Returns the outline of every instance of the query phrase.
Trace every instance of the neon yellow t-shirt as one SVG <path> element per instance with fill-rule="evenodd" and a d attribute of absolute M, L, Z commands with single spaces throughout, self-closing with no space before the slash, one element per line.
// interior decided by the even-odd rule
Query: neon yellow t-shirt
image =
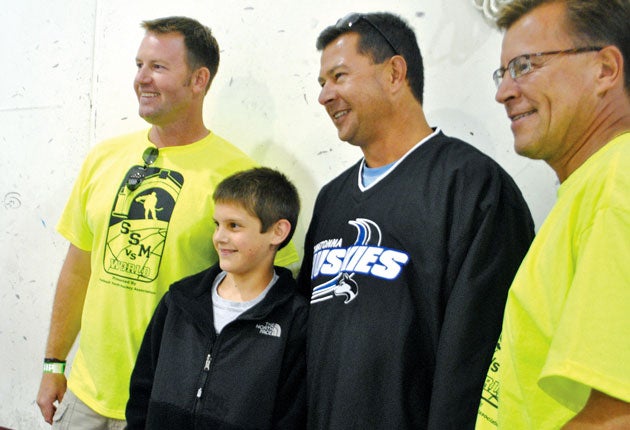
<path fill-rule="evenodd" d="M 626 402 L 630 399 L 630 132 L 614 139 L 592 156 L 559 187 L 557 202 L 541 228 L 519 270 L 509 292 L 501 337 L 486 380 L 476 428 L 523 429 L 558 429 L 577 414 L 584 406 L 593 388 Z"/>
<path fill-rule="evenodd" d="M 57 228 L 62 235 L 79 248 L 91 252 L 91 275 L 84 307 L 79 345 L 68 381 L 68 387 L 93 410 L 107 417 L 123 419 L 127 400 L 129 379 L 143 335 L 157 303 L 173 282 L 207 268 L 218 260 L 211 240 L 214 230 L 212 193 L 219 182 L 230 174 L 255 166 L 254 161 L 236 147 L 214 134 L 189 145 L 161 148 L 155 163 L 148 167 L 146 177 L 137 189 L 130 191 L 126 185 L 126 179 L 132 166 L 143 166 L 142 153 L 150 145 L 147 130 L 106 141 L 94 147 L 86 159 Z M 276 256 L 276 264 L 288 265 L 299 261 L 294 245 L 290 244 Z"/>

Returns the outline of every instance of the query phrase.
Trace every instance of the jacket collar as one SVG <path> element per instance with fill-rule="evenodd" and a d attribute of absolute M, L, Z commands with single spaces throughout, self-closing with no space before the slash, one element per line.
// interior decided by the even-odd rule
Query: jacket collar
<path fill-rule="evenodd" d="M 211 288 L 214 280 L 221 271 L 220 266 L 217 264 L 204 271 L 181 280 L 172 285 L 170 289 L 171 305 L 180 309 L 182 313 L 188 317 L 190 321 L 209 334 L 215 335 Z M 291 272 L 286 268 L 275 266 L 274 269 L 279 278 L 262 301 L 241 315 L 238 319 L 260 319 L 267 315 L 277 306 L 289 299 L 297 288 Z"/>

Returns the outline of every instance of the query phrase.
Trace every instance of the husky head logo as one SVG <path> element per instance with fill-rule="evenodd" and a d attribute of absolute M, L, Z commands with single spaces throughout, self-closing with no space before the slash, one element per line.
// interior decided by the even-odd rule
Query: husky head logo
<path fill-rule="evenodd" d="M 334 296 L 345 296 L 344 303 L 347 303 L 354 299 L 358 293 L 358 286 L 356 282 L 352 279 L 353 274 L 343 273 L 339 275 L 342 279 L 338 279 L 336 287 L 334 290 Z"/>

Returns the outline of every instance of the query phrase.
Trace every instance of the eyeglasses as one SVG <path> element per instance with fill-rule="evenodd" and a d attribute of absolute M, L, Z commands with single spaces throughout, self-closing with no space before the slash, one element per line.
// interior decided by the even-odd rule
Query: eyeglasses
<path fill-rule="evenodd" d="M 399 53 L 392 42 L 380 28 L 370 20 L 366 14 L 356 13 L 351 13 L 338 20 L 334 27 L 341 29 L 346 28 L 350 28 L 354 25 L 356 25 L 359 21 L 363 20 L 368 23 L 371 27 L 379 33 L 392 49 L 395 55 L 399 55 Z"/>
<path fill-rule="evenodd" d="M 516 79 L 533 71 L 534 67 L 532 63 L 532 58 L 538 58 L 544 56 L 565 54 L 566 55 L 597 51 L 598 51 L 604 48 L 592 46 L 590 47 L 572 48 L 572 49 L 552 51 L 528 54 L 521 55 L 514 58 L 508 62 L 507 67 L 501 67 L 493 72 L 493 79 L 497 88 L 499 87 L 503 79 L 504 73 L 508 70 L 512 79 Z"/>
<path fill-rule="evenodd" d="M 159 154 L 159 150 L 155 147 L 147 147 L 143 153 L 142 158 L 144 162 L 144 167 L 138 166 L 132 167 L 127 179 L 126 185 L 129 190 L 133 191 L 137 189 L 145 178 L 147 173 L 147 168 L 155 162 Z"/>

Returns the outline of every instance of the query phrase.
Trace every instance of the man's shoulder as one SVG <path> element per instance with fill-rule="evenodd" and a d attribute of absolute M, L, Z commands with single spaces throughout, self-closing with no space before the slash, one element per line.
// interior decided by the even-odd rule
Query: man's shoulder
<path fill-rule="evenodd" d="M 360 165 L 363 160 L 359 160 L 332 179 L 323 186 L 320 192 L 326 191 L 332 188 L 343 187 L 347 184 L 349 180 L 353 180 L 354 178 L 354 183 L 357 184 Z"/>
<path fill-rule="evenodd" d="M 136 131 L 114 136 L 107 137 L 97 142 L 89 151 L 89 156 L 93 157 L 96 156 L 112 153 L 119 153 L 130 150 L 135 146 L 144 147 L 145 144 L 148 144 L 148 130 L 138 130 Z"/>
<path fill-rule="evenodd" d="M 259 165 L 258 163 L 240 147 L 217 134 L 212 133 L 204 139 L 203 151 L 205 155 L 213 159 L 221 162 L 221 166 L 224 167 L 227 172 L 232 173 L 233 169 L 241 170 Z"/>
<path fill-rule="evenodd" d="M 245 152 L 233 143 L 220 135 L 216 134 L 217 133 L 211 132 L 206 138 L 210 144 L 234 151 L 245 155 Z"/>
<path fill-rule="evenodd" d="M 86 149 L 82 148 L 88 152 L 83 163 L 88 166 L 98 165 L 105 160 L 116 160 L 124 158 L 130 153 L 134 153 L 141 154 L 148 142 L 147 135 L 147 130 L 145 130 L 107 138 Z"/>
<path fill-rule="evenodd" d="M 587 192 L 600 198 L 605 197 L 613 202 L 616 207 L 630 208 L 629 200 L 616 197 L 625 194 L 630 187 L 630 132 L 616 137 L 596 152 L 563 182 L 560 189 L 584 190 L 579 193 Z"/>
<path fill-rule="evenodd" d="M 464 164 L 471 161 L 475 163 L 481 163 L 481 165 L 499 165 L 496 161 L 476 147 L 470 143 L 459 138 L 450 136 L 440 132 L 424 145 L 426 150 L 436 152 L 438 157 L 440 157 L 445 161 Z"/>
<path fill-rule="evenodd" d="M 452 176 L 460 176 L 477 178 L 481 183 L 485 180 L 496 180 L 513 182 L 511 175 L 493 158 L 468 142 L 458 138 L 440 133 L 426 143 L 423 153 L 418 153 L 416 156 L 424 159 L 430 163 L 431 167 L 434 172 L 441 172 L 445 175 Z"/>
<path fill-rule="evenodd" d="M 610 158 L 616 159 L 626 167 L 630 161 L 630 130 L 617 136 L 605 145 L 608 153 Z"/>

